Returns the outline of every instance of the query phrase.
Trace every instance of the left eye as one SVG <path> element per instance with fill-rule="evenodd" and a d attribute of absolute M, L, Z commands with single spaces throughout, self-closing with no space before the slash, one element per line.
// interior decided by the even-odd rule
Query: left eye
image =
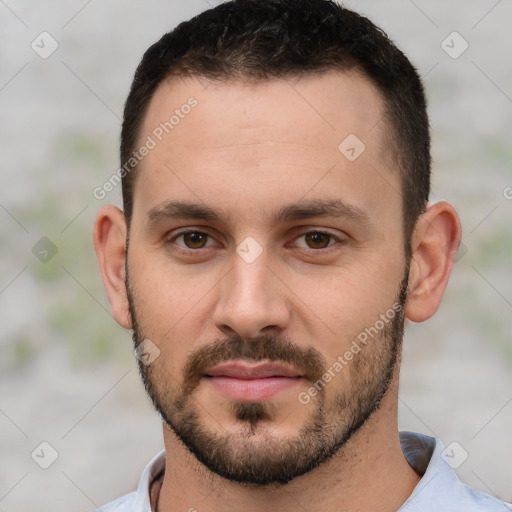
<path fill-rule="evenodd" d="M 297 246 L 305 248 L 314 249 L 322 249 L 327 247 L 331 245 L 336 242 L 336 238 L 333 234 L 317 231 L 312 231 L 299 236 L 296 240 L 304 239 L 304 244 L 296 244 Z"/>

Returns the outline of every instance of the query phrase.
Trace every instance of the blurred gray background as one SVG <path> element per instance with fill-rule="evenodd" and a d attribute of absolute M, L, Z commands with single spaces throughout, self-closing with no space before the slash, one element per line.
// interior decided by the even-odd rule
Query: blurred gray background
<path fill-rule="evenodd" d="M 215 4 L 214 0 L 162 1 L 91 0 L 69 1 L 0 0 L 0 128 L 1 132 L 0 259 L 0 511 L 88 511 L 134 489 L 147 462 L 162 448 L 161 424 L 140 384 L 129 332 L 117 326 L 110 314 L 92 246 L 92 225 L 98 208 L 107 201 L 120 205 L 120 186 L 100 202 L 92 194 L 118 167 L 118 142 L 123 104 L 136 66 L 146 48 L 180 21 Z M 399 416 L 401 429 L 419 431 L 440 437 L 452 449 L 458 474 L 468 484 L 503 499 L 512 501 L 512 346 L 510 322 L 512 309 L 512 206 L 511 137 L 512 5 L 509 0 L 395 1 L 364 0 L 345 4 L 369 16 L 405 51 L 424 77 L 430 106 L 434 161 L 433 200 L 448 199 L 459 210 L 464 230 L 463 244 L 439 313 L 426 323 L 409 325 L 405 343 Z"/>

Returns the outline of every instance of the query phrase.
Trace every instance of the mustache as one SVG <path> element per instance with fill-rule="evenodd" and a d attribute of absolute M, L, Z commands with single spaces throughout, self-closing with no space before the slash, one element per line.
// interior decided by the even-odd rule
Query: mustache
<path fill-rule="evenodd" d="M 190 394 L 198 385 L 202 377 L 212 368 L 220 363 L 233 360 L 241 359 L 257 361 L 268 360 L 272 362 L 286 363 L 299 372 L 307 379 L 314 382 L 320 379 L 325 372 L 327 367 L 326 361 L 320 353 L 312 347 L 304 348 L 298 346 L 287 339 L 282 337 L 265 335 L 250 339 L 234 336 L 199 348 L 190 355 L 182 371 L 183 385 L 186 394 Z"/>

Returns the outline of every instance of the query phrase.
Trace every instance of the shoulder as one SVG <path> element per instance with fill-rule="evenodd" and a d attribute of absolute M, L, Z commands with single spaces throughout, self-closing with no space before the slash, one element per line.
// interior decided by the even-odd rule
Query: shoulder
<path fill-rule="evenodd" d="M 476 512 L 512 512 L 512 504 L 504 502 L 483 492 L 468 486 L 461 482 L 459 482 L 455 490 L 455 497 L 458 498 L 458 502 L 463 506 L 467 507 L 467 509 Z"/>
<path fill-rule="evenodd" d="M 398 512 L 430 512 L 434 510 L 438 512 L 512 512 L 512 505 L 504 502 L 483 492 L 468 486 L 459 480 L 455 471 L 449 462 L 450 458 L 446 453 L 446 449 L 439 439 L 411 432 L 400 432 L 400 439 L 403 452 L 410 465 L 423 476 L 411 495 Z"/>
<path fill-rule="evenodd" d="M 122 496 L 94 510 L 93 512 L 151 512 L 151 499 L 150 494 L 152 486 L 161 479 L 165 470 L 165 452 L 163 449 L 147 464 L 140 478 L 137 490 L 128 494 Z"/>

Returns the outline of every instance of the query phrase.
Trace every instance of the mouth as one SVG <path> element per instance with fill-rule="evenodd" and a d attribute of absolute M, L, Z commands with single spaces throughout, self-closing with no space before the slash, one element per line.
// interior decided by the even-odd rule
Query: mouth
<path fill-rule="evenodd" d="M 251 363 L 239 360 L 223 363 L 211 369 L 203 376 L 213 389 L 232 399 L 240 401 L 261 401 L 272 397 L 299 384 L 303 380 L 303 375 L 291 368 L 279 363 Z"/>

